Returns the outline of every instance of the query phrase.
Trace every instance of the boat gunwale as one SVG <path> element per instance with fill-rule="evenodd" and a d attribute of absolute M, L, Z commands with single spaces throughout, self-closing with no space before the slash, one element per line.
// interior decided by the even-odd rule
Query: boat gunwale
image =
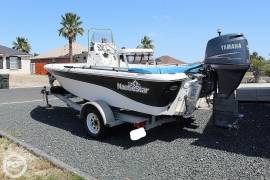
<path fill-rule="evenodd" d="M 74 73 L 90 75 L 94 75 L 104 77 L 123 78 L 128 79 L 146 81 L 165 82 L 173 82 L 184 81 L 189 77 L 184 73 L 166 74 L 167 75 L 171 76 L 179 74 L 185 75 L 185 76 L 173 79 L 158 79 L 157 80 L 157 75 L 158 77 L 162 77 L 164 78 L 164 74 L 149 74 L 137 73 L 125 71 L 112 70 L 104 69 L 85 68 L 79 67 L 71 67 L 73 68 L 62 66 L 63 67 L 49 68 L 47 67 L 48 72 L 53 71 L 59 71 L 69 73 Z M 117 74 L 114 75 L 110 74 L 103 74 L 97 71 L 101 71 L 106 72 L 106 71 L 111 72 L 119 72 L 123 73 L 121 75 Z M 134 76 L 124 76 L 123 72 L 124 73 L 131 75 L 136 75 Z M 83 70 L 91 70 L 96 72 L 87 71 L 89 72 L 80 71 Z M 156 76 L 155 78 L 152 77 Z M 77 70 L 78 68 L 79 70 L 79 71 Z M 99 73 L 94 73 L 97 72 Z"/>

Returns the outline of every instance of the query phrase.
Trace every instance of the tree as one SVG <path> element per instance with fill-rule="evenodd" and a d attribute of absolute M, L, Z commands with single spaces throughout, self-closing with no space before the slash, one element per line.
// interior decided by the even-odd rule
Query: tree
<path fill-rule="evenodd" d="M 153 49 L 154 49 L 153 41 L 147 36 L 144 36 L 141 40 L 140 46 L 139 44 L 137 47 L 138 48 Z"/>
<path fill-rule="evenodd" d="M 29 53 L 31 50 L 31 46 L 27 39 L 23 37 L 16 37 L 16 41 L 13 41 L 13 46 L 12 48 L 22 52 Z"/>
<path fill-rule="evenodd" d="M 257 52 L 254 52 L 250 55 L 251 67 L 253 71 L 254 79 L 255 77 L 255 82 L 258 82 L 259 78 L 260 75 L 262 74 L 264 65 L 265 65 L 265 59 L 261 56 L 259 56 Z"/>
<path fill-rule="evenodd" d="M 73 60 L 72 45 L 74 41 L 76 41 L 77 34 L 78 35 L 83 35 L 84 31 L 85 30 L 81 27 L 82 23 L 82 20 L 81 22 L 80 17 L 73 13 L 66 13 L 63 17 L 63 14 L 61 17 L 62 19 L 60 23 L 63 26 L 57 31 L 59 32 L 59 36 L 63 36 L 63 37 L 68 39 L 69 47 L 69 55 L 70 61 L 72 64 Z"/>

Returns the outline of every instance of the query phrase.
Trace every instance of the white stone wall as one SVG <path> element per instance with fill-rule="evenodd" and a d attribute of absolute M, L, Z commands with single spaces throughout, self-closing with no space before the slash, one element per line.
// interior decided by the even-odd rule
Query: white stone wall
<path fill-rule="evenodd" d="M 30 60 L 30 56 L 21 56 L 21 63 L 22 67 L 21 65 L 22 68 L 17 70 L 14 70 L 6 69 L 6 58 L 4 55 L 3 60 L 3 69 L 0 69 L 0 74 L 18 74 L 16 73 L 25 74 L 30 74 L 30 65 L 31 61 Z"/>

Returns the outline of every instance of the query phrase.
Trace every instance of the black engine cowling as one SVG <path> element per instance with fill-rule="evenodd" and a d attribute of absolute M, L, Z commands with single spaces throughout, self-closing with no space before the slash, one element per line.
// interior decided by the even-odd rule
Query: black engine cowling
<path fill-rule="evenodd" d="M 248 69 L 250 64 L 249 55 L 248 43 L 243 34 L 229 34 L 225 35 L 219 36 L 208 41 L 206 49 L 204 64 L 204 70 L 207 74 L 205 80 L 207 84 L 205 87 L 210 86 L 207 88 L 213 88 L 204 91 L 209 91 L 214 90 L 220 95 L 226 98 L 230 96 L 233 92 L 239 85 L 243 77 Z"/>

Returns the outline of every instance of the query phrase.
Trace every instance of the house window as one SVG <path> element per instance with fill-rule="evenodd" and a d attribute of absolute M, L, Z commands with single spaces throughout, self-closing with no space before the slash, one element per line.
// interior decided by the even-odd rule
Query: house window
<path fill-rule="evenodd" d="M 6 69 L 10 69 L 9 57 L 6 57 Z"/>
<path fill-rule="evenodd" d="M 6 63 L 7 69 L 16 70 L 21 69 L 21 58 L 16 56 L 9 56 L 11 57 L 7 57 Z"/>
<path fill-rule="evenodd" d="M 22 61 L 20 56 L 19 58 L 18 56 L 18 69 L 22 69 L 22 62 L 20 61 Z"/>
<path fill-rule="evenodd" d="M 0 69 L 3 69 L 3 57 L 0 57 Z"/>

